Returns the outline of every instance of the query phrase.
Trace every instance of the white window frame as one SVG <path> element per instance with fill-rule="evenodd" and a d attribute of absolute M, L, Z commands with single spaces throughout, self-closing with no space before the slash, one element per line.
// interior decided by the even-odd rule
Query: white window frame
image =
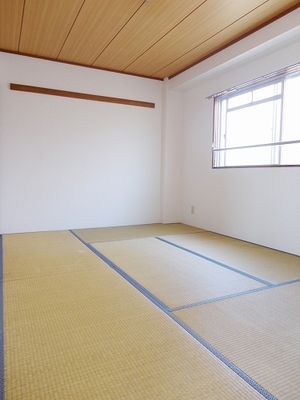
<path fill-rule="evenodd" d="M 215 94 L 209 97 L 214 99 L 214 117 L 212 155 L 212 168 L 219 168 L 255 167 L 294 166 L 300 166 L 300 161 L 296 163 L 292 163 L 282 162 L 281 153 L 282 146 L 298 146 L 300 152 L 300 131 L 299 134 L 299 139 L 282 141 L 284 94 L 285 82 L 287 78 L 300 75 L 300 63 L 299 63 L 261 77 Z M 278 108 L 273 110 L 273 131 L 272 140 L 262 143 L 251 143 L 247 145 L 226 146 L 226 135 L 227 121 L 226 119 L 231 112 L 241 110 L 248 107 L 250 108 L 263 103 L 268 103 Z M 226 165 L 226 156 L 231 152 L 237 151 L 242 153 L 244 150 L 251 149 L 260 151 L 263 148 L 270 148 L 270 154 L 269 162 L 255 163 L 254 159 L 247 164 L 239 163 Z M 260 100 L 253 101 L 253 92 L 258 89 L 277 84 L 282 88 L 275 93 Z M 228 107 L 228 102 L 236 97 L 247 93 L 251 93 L 251 100 L 244 104 L 233 107 Z"/>

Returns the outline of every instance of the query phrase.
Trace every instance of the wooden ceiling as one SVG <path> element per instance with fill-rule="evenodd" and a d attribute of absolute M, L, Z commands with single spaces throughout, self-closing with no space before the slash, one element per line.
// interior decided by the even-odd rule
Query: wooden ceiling
<path fill-rule="evenodd" d="M 96 68 L 159 79 L 174 76 L 251 33 L 300 6 L 300 0 L 0 0 L 0 50 Z"/>

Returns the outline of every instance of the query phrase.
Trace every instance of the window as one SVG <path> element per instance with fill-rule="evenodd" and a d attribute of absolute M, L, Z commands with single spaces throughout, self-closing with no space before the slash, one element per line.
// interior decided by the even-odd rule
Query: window
<path fill-rule="evenodd" d="M 214 123 L 213 154 L 213 167 L 258 166 L 269 166 L 300 165 L 300 64 L 273 73 L 255 80 L 214 95 Z"/>

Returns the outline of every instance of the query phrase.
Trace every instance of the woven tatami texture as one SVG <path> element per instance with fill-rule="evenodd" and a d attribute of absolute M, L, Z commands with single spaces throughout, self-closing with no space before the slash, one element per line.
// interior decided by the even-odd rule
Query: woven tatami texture
<path fill-rule="evenodd" d="M 253 275 L 272 283 L 279 283 L 300 278 L 300 257 L 235 239 L 205 231 L 191 235 L 164 236 L 165 239 L 175 244 L 186 248 L 245 272 Z"/>
<path fill-rule="evenodd" d="M 57 232 L 47 232 L 35 233 L 4 235 L 3 240 L 4 249 L 3 260 L 4 266 L 10 266 L 4 269 L 3 280 L 9 280 L 42 276 L 72 272 L 90 269 L 94 269 L 98 266 L 99 262 L 98 258 L 91 252 L 71 234 L 67 231 L 61 231 Z"/>
<path fill-rule="evenodd" d="M 93 254 L 69 232 L 58 232 L 45 234 L 4 235 L 4 326 L 5 396 L 6 400 L 129 399 L 223 399 L 259 399 L 263 397 L 204 348 L 177 324 L 119 275 Z"/>
<path fill-rule="evenodd" d="M 166 224 L 157 223 L 157 224 L 140 225 L 130 226 L 113 227 L 103 228 L 82 229 L 74 230 L 73 232 L 84 241 L 88 243 L 108 241 L 118 240 L 122 240 L 155 236 L 164 235 L 168 235 L 192 233 L 201 232 L 205 230 L 198 228 L 186 225 L 180 223 Z"/>
<path fill-rule="evenodd" d="M 265 286 L 258 282 L 189 253 L 165 243 L 155 238 L 144 238 L 140 239 L 93 244 L 93 247 L 99 251 L 141 285 L 153 294 L 167 306 L 171 309 L 177 307 L 191 304 L 202 301 L 261 287 Z"/>
<path fill-rule="evenodd" d="M 277 398 L 282 399 L 296 400 L 300 398 L 300 310 L 299 306 L 300 290 L 300 283 L 291 284 L 239 297 L 224 300 L 217 302 L 175 312 L 174 314 L 237 366 Z"/>

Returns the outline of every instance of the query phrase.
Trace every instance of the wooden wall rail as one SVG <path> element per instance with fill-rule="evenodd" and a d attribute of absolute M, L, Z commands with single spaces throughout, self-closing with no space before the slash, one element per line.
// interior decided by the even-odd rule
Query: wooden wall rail
<path fill-rule="evenodd" d="M 23 85 L 12 83 L 11 82 L 10 87 L 11 91 L 12 90 L 43 94 L 50 95 L 65 97 L 80 99 L 93 101 L 114 103 L 119 104 L 134 106 L 151 108 L 155 108 L 155 103 L 147 102 L 143 101 L 133 100 L 103 96 L 69 91 L 53 89 L 39 87 L 33 86 Z"/>

